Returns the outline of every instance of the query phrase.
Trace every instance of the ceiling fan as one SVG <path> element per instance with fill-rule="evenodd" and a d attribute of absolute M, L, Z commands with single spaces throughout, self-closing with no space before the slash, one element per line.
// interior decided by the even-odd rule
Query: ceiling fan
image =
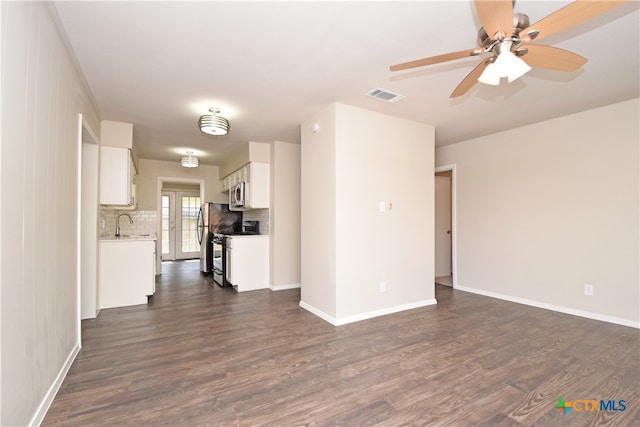
<path fill-rule="evenodd" d="M 569 72 L 577 69 L 588 61 L 584 57 L 560 48 L 529 43 L 563 30 L 606 12 L 626 2 L 628 0 L 577 0 L 543 18 L 531 26 L 527 15 L 513 12 L 514 0 L 473 0 L 482 25 L 478 33 L 478 48 L 459 51 L 420 59 L 390 66 L 391 71 L 405 70 L 483 54 L 493 54 L 481 62 L 463 79 L 449 97 L 454 98 L 464 94 L 479 81 L 487 84 L 498 85 L 503 76 L 510 82 L 522 76 L 533 67 L 538 67 L 552 70 Z"/>

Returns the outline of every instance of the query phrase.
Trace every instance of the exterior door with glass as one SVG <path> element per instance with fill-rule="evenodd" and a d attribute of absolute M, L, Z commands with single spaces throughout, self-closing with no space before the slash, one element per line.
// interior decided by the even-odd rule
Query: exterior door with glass
<path fill-rule="evenodd" d="M 186 192 L 162 191 L 162 233 L 161 237 L 162 243 L 162 260 L 190 259 L 200 257 L 200 245 L 198 241 L 197 230 L 197 218 L 200 205 L 200 198 L 198 193 Z"/>

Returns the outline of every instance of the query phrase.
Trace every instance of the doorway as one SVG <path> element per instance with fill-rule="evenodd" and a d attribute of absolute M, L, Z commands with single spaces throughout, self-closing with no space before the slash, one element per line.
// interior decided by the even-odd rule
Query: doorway
<path fill-rule="evenodd" d="M 163 261 L 200 258 L 200 246 L 197 235 L 197 216 L 201 205 L 199 184 L 175 184 L 165 183 L 161 193 L 161 252 Z"/>
<path fill-rule="evenodd" d="M 455 234 L 454 230 L 455 226 L 455 199 L 454 195 L 455 181 L 455 171 L 454 166 L 445 166 L 447 167 L 436 168 L 434 177 L 435 209 L 434 219 L 435 225 L 434 229 L 435 255 L 434 269 L 435 283 L 451 287 L 455 287 Z"/>

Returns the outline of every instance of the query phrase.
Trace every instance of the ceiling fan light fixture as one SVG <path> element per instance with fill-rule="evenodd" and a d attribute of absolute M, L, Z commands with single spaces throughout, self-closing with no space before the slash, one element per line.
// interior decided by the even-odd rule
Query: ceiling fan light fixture
<path fill-rule="evenodd" d="M 529 71 L 531 70 L 531 67 L 509 50 L 502 50 L 498 55 L 494 62 L 490 63 L 485 69 L 478 79 L 478 82 L 491 85 L 499 85 L 501 77 L 506 77 L 510 83 L 521 77 Z"/>
<path fill-rule="evenodd" d="M 227 119 L 221 116 L 217 115 L 220 111 L 218 108 L 213 107 L 208 110 L 212 113 L 200 117 L 198 121 L 198 125 L 201 131 L 206 134 L 219 136 L 226 135 L 230 129 L 230 125 Z"/>
<path fill-rule="evenodd" d="M 501 77 L 498 69 L 495 62 L 490 62 L 478 79 L 478 82 L 490 85 L 499 85 Z"/>
<path fill-rule="evenodd" d="M 194 168 L 199 166 L 199 161 L 198 157 L 193 156 L 193 152 L 189 151 L 188 150 L 187 155 L 188 156 L 183 156 L 181 159 L 181 164 L 183 167 L 190 168 Z"/>
<path fill-rule="evenodd" d="M 523 60 L 515 55 L 510 51 L 504 51 L 498 55 L 495 63 L 501 70 L 502 77 L 507 77 L 509 83 L 521 77 L 532 69 L 530 66 L 526 64 Z"/>

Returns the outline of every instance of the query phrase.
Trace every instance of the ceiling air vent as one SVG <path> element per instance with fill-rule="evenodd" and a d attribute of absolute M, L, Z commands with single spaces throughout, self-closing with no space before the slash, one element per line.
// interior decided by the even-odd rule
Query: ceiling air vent
<path fill-rule="evenodd" d="M 372 97 L 389 103 L 394 103 L 406 97 L 380 88 L 376 88 L 367 94 Z"/>

